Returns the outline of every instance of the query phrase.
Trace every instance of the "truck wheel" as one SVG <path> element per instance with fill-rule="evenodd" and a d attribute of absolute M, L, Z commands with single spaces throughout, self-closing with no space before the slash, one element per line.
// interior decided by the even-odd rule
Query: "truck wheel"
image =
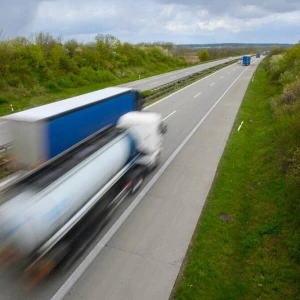
<path fill-rule="evenodd" d="M 139 175 L 135 180 L 132 186 L 131 192 L 132 194 L 136 193 L 136 192 L 140 187 L 142 184 L 144 179 L 142 175 Z"/>
<path fill-rule="evenodd" d="M 158 166 L 160 162 L 161 153 L 158 153 L 153 162 L 149 165 L 148 170 L 150 172 L 156 169 Z"/>

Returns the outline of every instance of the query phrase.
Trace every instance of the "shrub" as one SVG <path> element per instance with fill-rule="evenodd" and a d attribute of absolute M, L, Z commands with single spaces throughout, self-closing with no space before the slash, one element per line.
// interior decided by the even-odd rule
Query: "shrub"
<path fill-rule="evenodd" d="M 56 92 L 62 90 L 62 89 L 56 82 L 50 81 L 46 84 L 46 88 L 51 92 Z"/>
<path fill-rule="evenodd" d="M 300 101 L 300 79 L 298 79 L 298 80 L 292 83 L 287 85 L 284 89 L 283 92 L 280 97 L 280 101 L 284 103 L 292 103 L 298 101 Z"/>
<path fill-rule="evenodd" d="M 82 67 L 81 70 L 80 74 L 83 79 L 91 83 L 94 82 L 95 75 L 95 71 L 90 67 Z"/>
<path fill-rule="evenodd" d="M 300 146 L 295 146 L 289 150 L 289 155 L 288 162 L 289 162 L 286 174 L 287 179 L 290 185 L 291 185 L 296 188 L 299 188 L 300 186 Z"/>
<path fill-rule="evenodd" d="M 21 84 L 21 81 L 19 77 L 13 74 L 10 74 L 10 76 L 7 76 L 6 81 L 8 85 L 12 87 L 16 87 Z"/>
<path fill-rule="evenodd" d="M 115 79 L 115 76 L 109 71 L 104 70 L 102 71 L 103 70 L 100 70 L 96 71 L 96 72 L 94 81 L 97 82 L 106 82 L 111 81 Z"/>
<path fill-rule="evenodd" d="M 42 86 L 38 85 L 34 85 L 36 86 L 32 87 L 31 92 L 31 94 L 37 96 L 42 95 L 46 93 L 46 88 Z"/>
<path fill-rule="evenodd" d="M 289 184 L 295 187 L 300 186 L 300 78 L 294 82 L 285 86 L 282 93 L 279 98 L 272 101 L 272 105 L 276 119 L 277 119 L 276 128 L 280 146 L 280 150 L 282 158 L 281 165 L 284 173 Z"/>
<path fill-rule="evenodd" d="M 283 72 L 283 64 L 282 66 L 283 58 L 283 54 L 277 54 L 279 55 L 274 55 L 270 58 L 268 66 L 269 71 L 269 75 L 270 75 L 272 80 L 278 80 L 280 76 Z"/>
<path fill-rule="evenodd" d="M 75 87 L 75 85 L 71 79 L 70 75 L 66 75 L 66 76 L 59 77 L 57 80 L 58 85 L 64 88 L 70 88 Z"/>
<path fill-rule="evenodd" d="M 76 86 L 84 86 L 89 84 L 89 82 L 85 79 L 83 78 L 79 75 L 76 76 L 75 74 L 73 77 L 72 75 L 72 80 Z"/>

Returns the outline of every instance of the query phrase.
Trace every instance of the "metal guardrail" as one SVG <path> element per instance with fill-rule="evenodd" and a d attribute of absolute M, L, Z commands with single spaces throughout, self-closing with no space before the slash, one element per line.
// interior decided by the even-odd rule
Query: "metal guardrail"
<path fill-rule="evenodd" d="M 10 153 L 11 155 L 13 143 L 11 142 L 0 146 L 0 168 L 6 167 L 7 165 L 11 160 L 9 157 Z"/>
<path fill-rule="evenodd" d="M 11 141 L 10 143 L 6 143 L 6 144 L 0 146 L 0 154 L 8 155 L 9 153 L 9 151 L 11 151 L 13 143 Z"/>

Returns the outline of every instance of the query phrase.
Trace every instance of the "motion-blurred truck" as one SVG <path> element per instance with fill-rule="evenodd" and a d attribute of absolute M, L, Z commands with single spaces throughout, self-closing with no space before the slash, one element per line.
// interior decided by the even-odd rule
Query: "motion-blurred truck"
<path fill-rule="evenodd" d="M 23 144 L 25 154 L 17 159 L 27 163 L 32 163 L 46 154 L 49 161 L 23 176 L 4 189 L 0 193 L 0 258 L 11 258 L 15 261 L 20 261 L 32 278 L 40 278 L 51 271 L 71 252 L 82 247 L 81 238 L 95 229 L 105 220 L 110 213 L 128 194 L 133 193 L 140 187 L 146 174 L 158 166 L 162 152 L 163 138 L 166 128 L 161 116 L 155 113 L 136 111 L 140 106 L 137 102 L 139 96 L 136 91 L 115 88 L 98 92 L 92 96 L 66 100 L 43 106 L 10 116 L 9 119 L 14 127 L 21 130 L 16 136 L 20 148 Z"/>

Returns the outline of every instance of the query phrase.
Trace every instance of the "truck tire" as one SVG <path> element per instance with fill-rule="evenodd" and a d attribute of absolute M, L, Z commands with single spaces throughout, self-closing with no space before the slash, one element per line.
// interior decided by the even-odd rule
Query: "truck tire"
<path fill-rule="evenodd" d="M 148 170 L 150 172 L 156 169 L 158 166 L 160 162 L 161 153 L 159 152 L 152 163 L 149 165 Z"/>
<path fill-rule="evenodd" d="M 144 178 L 142 174 L 138 175 L 135 179 L 133 185 L 132 183 L 131 193 L 134 194 L 137 192 L 137 191 L 141 186 L 143 182 Z"/>

